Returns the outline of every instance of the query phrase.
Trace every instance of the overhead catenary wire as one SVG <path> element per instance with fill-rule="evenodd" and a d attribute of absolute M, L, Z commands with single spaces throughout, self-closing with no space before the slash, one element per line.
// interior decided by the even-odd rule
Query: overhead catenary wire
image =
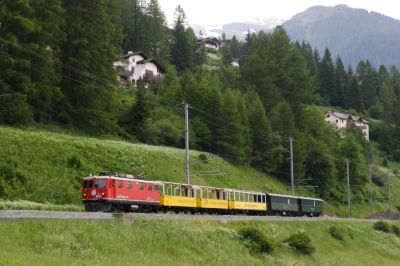
<path fill-rule="evenodd" d="M 117 88 L 118 87 L 116 83 L 107 79 L 100 77 L 89 72 L 81 70 L 77 68 L 66 64 L 61 62 L 58 58 L 51 55 L 44 55 L 25 47 L 22 45 L 17 43 L 11 42 L 0 37 L 0 41 L 6 44 L 20 49 L 35 56 L 56 64 L 62 67 L 62 68 L 70 70 L 89 79 L 99 82 L 113 88 Z M 225 125 L 229 125 L 237 127 L 248 130 L 253 133 L 252 138 L 262 140 L 264 140 L 267 136 L 264 132 L 257 130 L 251 128 L 241 124 L 228 121 L 224 120 L 201 109 L 201 108 L 190 105 L 190 109 L 196 110 L 198 112 L 203 114 L 203 119 L 206 115 L 208 118 L 206 120 L 217 127 L 221 127 L 221 124 L 217 124 L 217 120 L 218 121 Z M 147 98 L 164 102 L 165 105 L 169 105 L 172 109 L 174 107 L 177 109 L 181 110 L 185 103 L 148 93 L 145 91 L 139 91 L 139 93 L 146 95 Z M 60 73 L 62 77 L 88 85 L 90 85 L 83 81 L 79 81 L 75 79 Z"/>
<path fill-rule="evenodd" d="M 111 87 L 116 88 L 117 86 L 116 82 L 111 81 L 107 79 L 103 78 L 86 71 L 83 71 L 79 69 L 63 63 L 59 61 L 59 59 L 51 55 L 47 56 L 41 54 L 35 51 L 28 48 L 24 47 L 20 44 L 15 43 L 4 39 L 0 37 L 0 41 L 8 45 L 13 46 L 22 50 L 35 56 L 54 63 L 64 68 L 72 71 L 78 74 L 85 76 L 85 77 L 101 83 Z M 155 100 L 163 101 L 176 106 L 183 106 L 183 103 L 170 99 L 162 97 L 155 95 L 147 94 L 147 97 L 151 98 Z M 138 93 L 147 93 L 143 91 Z"/>

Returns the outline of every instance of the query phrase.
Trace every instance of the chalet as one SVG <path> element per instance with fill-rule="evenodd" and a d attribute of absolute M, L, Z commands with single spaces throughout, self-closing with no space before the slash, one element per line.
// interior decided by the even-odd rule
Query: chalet
<path fill-rule="evenodd" d="M 340 113 L 338 112 L 329 111 L 325 113 L 325 120 L 329 123 L 335 126 L 336 129 L 348 128 L 352 125 L 354 125 L 359 128 L 360 128 L 366 140 L 369 141 L 369 122 L 359 116 L 355 116 L 353 115 Z"/>
<path fill-rule="evenodd" d="M 113 64 L 117 71 L 118 75 L 117 77 L 119 82 L 123 85 L 131 84 L 136 85 L 139 80 L 142 80 L 146 83 L 159 80 L 163 78 L 166 72 L 164 68 L 155 60 L 146 56 L 143 52 L 133 52 L 129 51 L 127 54 L 122 57 L 119 61 L 115 61 Z"/>
<path fill-rule="evenodd" d="M 204 38 L 197 40 L 197 45 L 202 44 L 206 48 L 218 51 L 220 47 L 221 43 L 220 42 L 217 38 L 213 37 L 208 37 Z"/>

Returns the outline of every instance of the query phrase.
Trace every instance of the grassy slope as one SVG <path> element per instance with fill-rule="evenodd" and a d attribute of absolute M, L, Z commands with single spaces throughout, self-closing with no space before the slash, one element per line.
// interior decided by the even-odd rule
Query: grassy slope
<path fill-rule="evenodd" d="M 400 238 L 390 234 L 374 231 L 371 223 L 349 222 L 233 222 L 225 223 L 198 221 L 164 221 L 160 220 L 146 221 L 136 220 L 131 223 L 112 222 L 68 221 L 32 221 L 0 222 L 0 264 L 9 265 L 197 265 L 356 265 L 400 265 Z M 269 255 L 250 253 L 240 240 L 235 231 L 244 226 L 258 228 L 275 241 L 275 250 Z M 297 254 L 282 242 L 290 235 L 302 231 L 306 231 L 317 251 L 310 256 Z M 330 227 L 335 224 L 344 229 L 344 241 L 333 239 L 328 232 Z"/>
<path fill-rule="evenodd" d="M 64 203 L 64 199 L 72 199 L 68 203 L 78 204 L 80 200 L 79 186 L 80 178 L 103 170 L 137 174 L 145 171 L 147 179 L 180 182 L 184 182 L 184 150 L 173 148 L 135 144 L 119 141 L 73 136 L 64 134 L 0 127 L 0 160 L 11 160 L 17 163 L 17 168 L 27 179 L 27 187 L 30 192 L 28 199 L 36 201 L 46 201 Z M 208 155 L 213 160 L 208 163 L 193 164 L 190 170 L 218 170 L 225 174 L 221 176 L 211 176 L 191 175 L 191 183 L 195 184 L 265 191 L 287 192 L 287 187 L 275 178 L 269 177 L 248 167 L 235 166 L 216 156 Z M 191 151 L 189 160 L 196 161 L 200 152 Z M 77 158 L 80 162 L 80 167 L 70 163 L 71 158 Z"/>
<path fill-rule="evenodd" d="M 18 171 L 26 177 L 27 182 L 28 194 L 24 199 L 41 202 L 80 204 L 79 184 L 81 177 L 103 170 L 137 174 L 145 172 L 148 179 L 180 182 L 184 182 L 184 151 L 180 149 L 129 143 L 115 140 L 107 140 L 36 130 L 25 130 L 7 127 L 0 127 L 0 162 L 9 160 L 16 162 Z M 269 191 L 281 193 L 289 193 L 288 186 L 275 178 L 261 173 L 245 166 L 235 166 L 216 156 L 208 155 L 211 160 L 209 163 L 192 163 L 191 171 L 208 170 L 217 170 L 225 174 L 220 176 L 206 176 L 191 174 L 191 183 L 195 184 L 263 191 Z M 327 203 L 325 208 L 327 213 L 331 214 L 346 215 L 346 206 L 333 206 Z M 368 204 L 353 206 L 353 216 L 365 216 L 369 214 Z M 400 183 L 397 177 L 392 182 L 394 187 L 393 192 L 394 196 L 400 189 Z M 376 211 L 386 209 L 386 203 L 375 202 Z M 385 188 L 379 188 L 374 186 L 375 194 L 382 198 L 386 195 L 381 193 Z M 22 204 L 8 204 L 1 203 L 0 208 L 13 208 Z M 191 151 L 191 161 L 196 161 L 200 152 Z M 71 157 L 77 159 L 80 163 L 71 164 Z M 396 203 L 392 205 L 397 207 L 399 199 L 395 197 Z"/>

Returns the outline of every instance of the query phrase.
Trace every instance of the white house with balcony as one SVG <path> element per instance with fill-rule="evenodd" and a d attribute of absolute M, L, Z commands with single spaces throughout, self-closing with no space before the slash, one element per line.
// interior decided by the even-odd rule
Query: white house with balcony
<path fill-rule="evenodd" d="M 351 126 L 351 125 L 355 125 L 356 127 L 360 128 L 366 140 L 369 141 L 369 122 L 359 116 L 355 116 L 353 115 L 340 113 L 338 112 L 329 111 L 325 113 L 325 120 L 332 125 L 337 129 L 347 128 Z"/>
<path fill-rule="evenodd" d="M 118 74 L 117 79 L 122 85 L 126 85 L 130 84 L 137 85 L 138 80 L 142 80 L 146 83 L 159 80 L 163 78 L 165 74 L 165 70 L 155 59 L 149 58 L 142 52 L 132 52 L 130 51 L 122 57 L 119 61 L 114 61 L 113 65 L 116 69 Z"/>

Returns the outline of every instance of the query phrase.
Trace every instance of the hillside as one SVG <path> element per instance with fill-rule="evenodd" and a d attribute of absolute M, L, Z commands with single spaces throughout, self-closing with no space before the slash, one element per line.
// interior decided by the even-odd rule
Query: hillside
<path fill-rule="evenodd" d="M 82 177 L 104 170 L 135 174 L 144 173 L 148 179 L 178 182 L 184 182 L 184 150 L 174 148 L 131 143 L 115 140 L 111 140 L 69 135 L 60 133 L 4 127 L 0 127 L 0 146 L 4 148 L 0 149 L 0 173 L 9 183 L 0 182 L 0 191 L 4 200 L 28 200 L 38 202 L 47 202 L 59 204 L 73 204 L 60 208 L 53 205 L 47 206 L 50 209 L 66 209 L 73 210 L 80 209 L 73 206 L 81 206 L 80 199 L 80 181 Z M 190 151 L 190 158 L 192 162 L 191 171 L 191 183 L 195 184 L 284 193 L 290 193 L 289 185 L 272 176 L 268 176 L 249 167 L 234 165 L 216 156 L 205 153 L 210 162 L 204 163 L 196 162 L 202 152 Z M 373 189 L 375 198 L 374 211 L 382 211 L 387 209 L 387 196 L 386 187 L 381 187 L 374 185 Z M 347 216 L 347 206 L 329 202 L 325 202 L 325 213 L 343 216 Z M 368 202 L 362 203 L 353 201 L 353 215 L 357 217 L 365 217 L 370 215 Z M 23 202 L 14 204 L 0 201 L 0 208 L 16 208 L 47 209 L 46 206 L 38 206 Z M 398 178 L 393 178 L 392 183 L 393 195 L 400 191 L 400 183 Z M 198 172 L 215 170 L 219 175 L 211 176 Z M 297 193 L 310 196 L 316 196 L 300 188 Z M 399 165 L 391 163 L 390 168 L 397 169 Z M 394 206 L 398 205 L 398 198 L 394 197 Z M 378 171 L 385 171 L 384 167 Z"/>
<path fill-rule="evenodd" d="M 333 56 L 339 55 L 343 60 L 346 66 L 349 64 L 356 66 L 360 60 L 368 60 L 375 66 L 382 64 L 389 66 L 393 65 L 400 66 L 400 59 L 398 47 L 400 43 L 400 21 L 394 19 L 375 12 L 368 12 L 367 10 L 351 8 L 345 5 L 339 5 L 334 7 L 316 6 L 310 8 L 305 11 L 294 16 L 289 20 L 282 24 L 287 31 L 292 40 L 302 42 L 303 40 L 309 43 L 323 53 L 325 46 L 329 48 Z"/>
<path fill-rule="evenodd" d="M 18 189 L 13 189 L 2 183 L 0 188 L 3 193 L 9 191 L 8 198 L 15 199 L 24 199 L 41 202 L 67 203 L 80 204 L 80 184 L 81 178 L 104 170 L 125 173 L 137 174 L 144 173 L 149 180 L 157 180 L 179 182 L 184 182 L 184 150 L 174 148 L 130 143 L 121 141 L 75 136 L 64 134 L 4 127 L 0 127 L 0 173 L 12 179 L 19 180 Z M 263 191 L 287 192 L 287 187 L 276 179 L 265 175 L 248 167 L 235 166 L 219 157 L 210 154 L 206 154 L 210 161 L 206 163 L 196 162 L 201 152 L 191 151 L 189 160 L 193 161 L 191 169 L 191 182 L 195 184 Z M 215 169 L 221 175 L 211 176 L 196 174 L 195 171 L 206 171 Z"/>
<path fill-rule="evenodd" d="M 129 223 L 115 222 L 67 221 L 0 221 L 0 241 L 2 245 L 0 252 L 0 264 L 9 265 L 44 265 L 208 265 L 360 265 L 398 265 L 400 260 L 398 249 L 400 245 L 400 238 L 394 235 L 373 230 L 372 223 L 358 222 L 232 222 L 223 223 L 199 221 L 138 220 Z M 237 232 L 244 227 L 257 229 L 274 242 L 274 250 L 269 254 L 258 253 L 250 250 Z M 315 247 L 315 252 L 310 255 L 299 254 L 284 242 L 290 235 L 304 231 L 311 238 L 311 245 Z M 340 229 L 343 240 L 334 239 L 329 232 L 333 226 Z"/>

